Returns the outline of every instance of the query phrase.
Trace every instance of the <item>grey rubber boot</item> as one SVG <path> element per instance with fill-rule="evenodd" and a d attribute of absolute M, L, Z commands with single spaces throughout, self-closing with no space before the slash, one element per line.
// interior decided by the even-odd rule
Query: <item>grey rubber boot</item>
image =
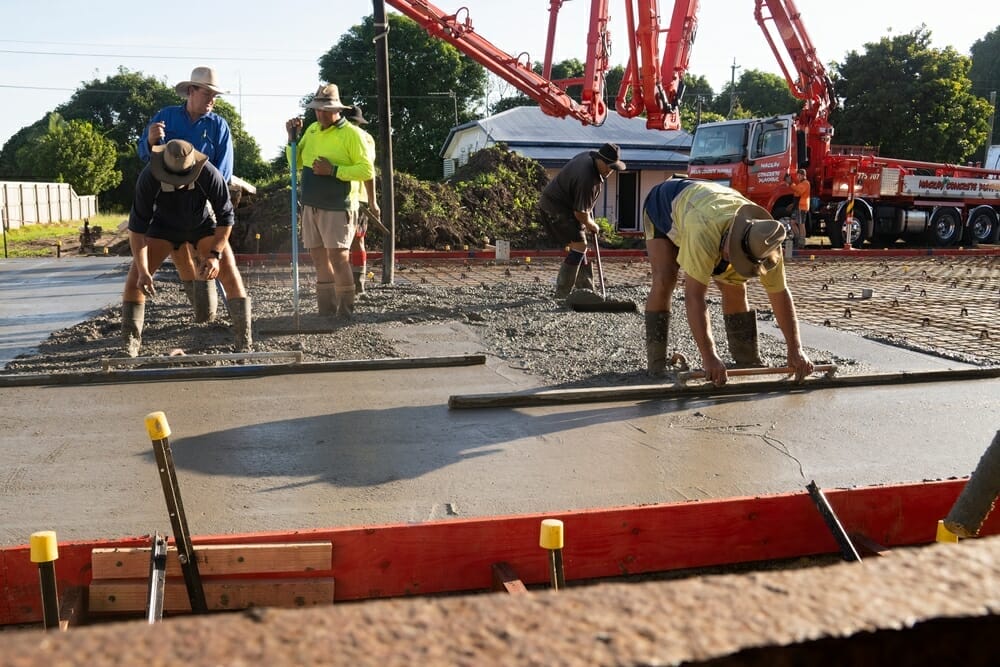
<path fill-rule="evenodd" d="M 197 280 L 193 281 L 193 290 L 194 322 L 199 323 L 212 322 L 216 319 L 218 303 L 218 290 L 215 278 L 208 280 Z"/>
<path fill-rule="evenodd" d="M 562 262 L 556 282 L 555 298 L 564 299 L 570 294 L 574 287 L 580 267 L 579 265 L 573 265 Z"/>
<path fill-rule="evenodd" d="M 582 289 L 594 292 L 595 291 L 595 286 L 593 274 L 593 268 L 591 263 L 589 262 L 581 264 L 577 274 L 574 286 L 577 289 Z"/>
<path fill-rule="evenodd" d="M 350 318 L 353 315 L 355 307 L 355 290 L 353 284 L 349 287 L 337 287 L 335 290 L 335 296 L 337 308 L 337 315 Z"/>
<path fill-rule="evenodd" d="M 234 338 L 234 347 L 239 352 L 247 352 L 251 351 L 253 339 L 252 334 L 252 328 L 251 297 L 229 299 L 228 303 Z"/>
<path fill-rule="evenodd" d="M 363 267 L 356 267 L 353 274 L 354 280 L 354 287 L 356 295 L 361 295 L 365 293 L 365 281 L 366 275 Z"/>
<path fill-rule="evenodd" d="M 192 280 L 188 281 L 186 280 L 182 282 L 183 290 L 190 304 L 193 306 L 195 305 L 194 286 L 194 281 Z"/>
<path fill-rule="evenodd" d="M 337 311 L 337 304 L 335 296 L 335 290 L 334 283 L 317 283 L 317 306 L 319 315 L 335 315 Z"/>
<path fill-rule="evenodd" d="M 662 377 L 666 374 L 667 346 L 669 331 L 670 312 L 647 312 L 645 314 L 645 331 L 647 362 L 647 374 L 656 377 Z"/>
<path fill-rule="evenodd" d="M 730 352 L 733 359 L 738 367 L 758 367 L 764 365 L 759 355 L 756 311 L 752 309 L 747 313 L 724 314 L 724 320 Z"/>
<path fill-rule="evenodd" d="M 141 345 L 141 336 L 143 328 L 145 303 L 123 301 L 122 308 L 122 334 L 124 351 L 131 358 L 138 357 Z"/>

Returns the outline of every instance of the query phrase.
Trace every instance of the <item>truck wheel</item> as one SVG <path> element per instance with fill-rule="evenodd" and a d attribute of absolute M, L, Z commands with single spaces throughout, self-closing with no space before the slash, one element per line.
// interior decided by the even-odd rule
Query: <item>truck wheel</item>
<path fill-rule="evenodd" d="M 998 231 L 998 221 L 997 214 L 989 208 L 982 208 L 973 212 L 969 222 L 969 229 L 972 242 L 977 244 L 982 243 L 995 243 Z"/>
<path fill-rule="evenodd" d="M 961 216 L 957 209 L 949 207 L 937 209 L 931 218 L 930 225 L 927 231 L 928 241 L 936 247 L 947 247 L 959 243 L 962 233 L 962 225 Z"/>

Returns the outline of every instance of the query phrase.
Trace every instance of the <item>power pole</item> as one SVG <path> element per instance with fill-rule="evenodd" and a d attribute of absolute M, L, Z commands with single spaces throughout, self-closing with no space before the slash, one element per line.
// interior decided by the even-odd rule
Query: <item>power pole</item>
<path fill-rule="evenodd" d="M 737 66 L 735 56 L 731 68 L 731 76 L 730 99 L 730 109 L 727 118 L 732 118 L 734 112 L 736 95 L 735 92 L 735 71 L 742 66 Z"/>
<path fill-rule="evenodd" d="M 995 121 L 997 91 L 991 91 L 990 96 L 991 113 L 989 119 L 989 126 L 986 144 L 986 152 L 982 165 L 989 168 L 989 153 L 993 138 L 993 129 Z"/>
<path fill-rule="evenodd" d="M 380 156 L 382 161 L 381 182 L 381 208 L 384 222 L 389 231 L 383 238 L 382 283 L 390 285 L 394 283 L 395 243 L 395 213 L 393 175 L 394 171 L 392 149 L 392 126 L 390 92 L 388 49 L 388 37 L 389 27 L 386 17 L 384 0 L 373 0 L 373 19 L 375 30 L 376 72 L 378 95 L 378 104 Z"/>

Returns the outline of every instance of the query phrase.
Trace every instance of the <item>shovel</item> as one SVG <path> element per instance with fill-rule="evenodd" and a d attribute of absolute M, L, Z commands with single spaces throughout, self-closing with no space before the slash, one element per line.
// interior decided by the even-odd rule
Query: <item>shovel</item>
<path fill-rule="evenodd" d="M 568 296 L 567 301 L 573 310 L 579 312 L 607 312 L 611 313 L 632 312 L 637 310 L 636 304 L 631 301 L 619 301 L 607 299 L 605 279 L 600 254 L 598 238 L 596 232 L 593 235 L 596 263 L 601 292 L 600 297 L 586 290 L 575 290 Z"/>

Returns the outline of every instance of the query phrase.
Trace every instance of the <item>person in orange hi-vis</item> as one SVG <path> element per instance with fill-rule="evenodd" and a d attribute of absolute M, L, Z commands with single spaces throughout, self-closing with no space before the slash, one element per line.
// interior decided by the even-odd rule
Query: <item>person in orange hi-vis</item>
<path fill-rule="evenodd" d="M 790 187 L 793 195 L 798 199 L 798 203 L 794 225 L 795 239 L 796 248 L 804 248 L 806 244 L 807 230 L 807 224 L 810 206 L 810 184 L 804 169 L 799 169 L 793 182 Z"/>

